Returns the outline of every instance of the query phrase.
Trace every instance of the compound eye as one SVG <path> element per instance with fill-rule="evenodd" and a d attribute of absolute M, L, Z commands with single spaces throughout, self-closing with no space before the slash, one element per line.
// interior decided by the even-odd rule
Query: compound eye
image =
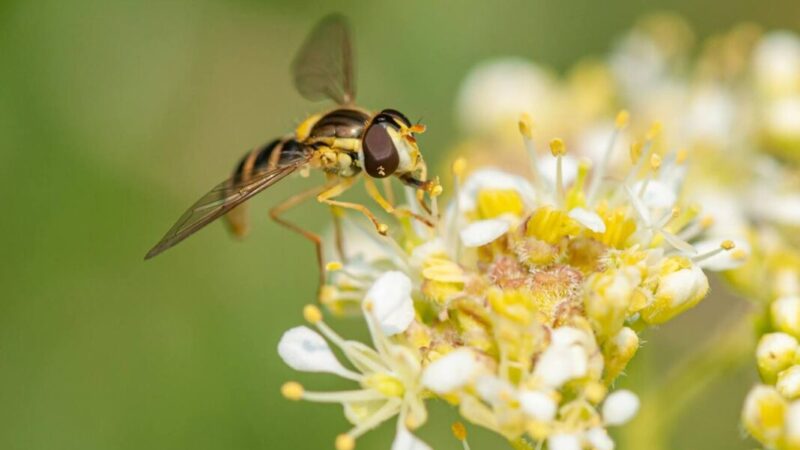
<path fill-rule="evenodd" d="M 384 178 L 393 174 L 399 165 L 399 155 L 397 150 L 385 124 L 373 122 L 367 129 L 362 140 L 362 150 L 364 154 L 364 168 L 369 176 L 376 178 Z"/>

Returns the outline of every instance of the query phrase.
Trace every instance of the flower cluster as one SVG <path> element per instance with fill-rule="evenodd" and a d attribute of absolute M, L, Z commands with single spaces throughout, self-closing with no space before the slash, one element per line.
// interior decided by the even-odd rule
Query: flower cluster
<path fill-rule="evenodd" d="M 619 177 L 610 176 L 609 165 L 630 115 L 620 111 L 596 162 L 571 156 L 562 140 L 553 138 L 546 153 L 536 151 L 532 120 L 524 114 L 517 124 L 531 161 L 531 179 L 485 167 L 468 174 L 465 159 L 453 163 L 453 197 L 439 218 L 435 202 L 432 206 L 433 231 L 410 221 L 400 221 L 388 238 L 352 225 L 361 232 L 348 238 L 348 259 L 329 262 L 328 283 L 319 300 L 333 313 L 359 312 L 371 333 L 372 346 L 344 339 L 325 324 L 319 308 L 307 305 L 304 316 L 315 329 L 303 326 L 286 331 L 277 348 L 283 360 L 295 370 L 332 373 L 357 383 L 358 389 L 335 392 L 314 392 L 293 381 L 283 385 L 283 395 L 289 399 L 340 403 L 354 428 L 336 438 L 337 450 L 352 449 L 358 436 L 385 421 L 397 417 L 397 432 L 392 449 L 429 449 L 412 432 L 427 421 L 426 400 L 437 398 L 454 405 L 467 422 L 494 431 L 516 445 L 546 445 L 549 450 L 613 449 L 606 427 L 622 425 L 635 415 L 640 403 L 634 392 L 610 389 L 640 346 L 638 331 L 650 325 L 661 324 L 698 304 L 710 288 L 703 268 L 729 269 L 741 263 L 746 255 L 733 241 L 706 236 L 710 222 L 695 203 L 683 199 L 681 191 L 685 174 L 685 152 L 664 149 L 658 123 L 630 145 L 628 170 Z M 330 346 L 334 345 L 348 362 L 347 367 L 338 360 Z M 456 436 L 466 442 L 462 427 Z"/>
<path fill-rule="evenodd" d="M 569 113 L 570 121 L 559 119 L 542 123 L 547 131 L 563 134 L 579 154 L 597 156 L 597 136 L 608 134 L 610 111 L 624 104 L 636 119 L 631 127 L 640 130 L 657 117 L 668 131 L 662 139 L 666 146 L 683 146 L 692 157 L 685 192 L 719 220 L 706 222 L 706 234 L 734 238 L 739 252 L 753 254 L 746 264 L 735 270 L 725 262 L 715 266 L 737 291 L 755 303 L 760 341 L 756 357 L 763 384 L 754 387 L 743 408 L 743 423 L 750 434 L 769 448 L 800 448 L 800 406 L 789 407 L 799 396 L 785 386 L 794 380 L 794 339 L 800 338 L 797 332 L 800 284 L 800 113 L 800 35 L 787 31 L 764 32 L 754 24 L 742 24 L 711 38 L 695 48 L 695 36 L 685 21 L 675 15 L 660 14 L 646 18 L 621 38 L 605 58 L 578 63 L 563 80 L 537 64 L 521 59 L 486 62 L 474 70 L 462 87 L 459 113 L 466 130 L 478 130 L 479 139 L 462 147 L 480 153 L 487 142 L 503 142 L 508 129 L 491 125 L 535 102 L 538 108 L 559 117 Z M 501 85 L 519 92 L 518 96 L 488 96 L 486 88 Z M 611 174 L 628 171 L 624 160 L 611 158 Z M 513 170 L 519 166 L 517 158 L 496 158 Z"/>

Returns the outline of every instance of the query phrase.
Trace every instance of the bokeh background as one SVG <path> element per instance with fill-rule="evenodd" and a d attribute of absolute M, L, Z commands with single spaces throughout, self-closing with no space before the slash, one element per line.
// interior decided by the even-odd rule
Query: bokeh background
<path fill-rule="evenodd" d="M 301 306 L 314 300 L 316 269 L 311 245 L 267 220 L 267 207 L 313 180 L 288 180 L 254 201 L 254 233 L 245 243 L 232 242 L 216 224 L 156 260 L 142 262 L 144 253 L 195 198 L 224 177 L 245 149 L 287 132 L 308 114 L 322 107 L 304 101 L 290 86 L 288 63 L 312 24 L 327 12 L 340 11 L 351 18 L 356 35 L 360 103 L 371 108 L 394 107 L 429 125 L 420 142 L 433 168 L 458 138 L 452 110 L 459 83 L 473 65 L 492 56 L 520 55 L 562 70 L 584 56 L 601 54 L 644 13 L 666 9 L 683 14 L 701 38 L 747 19 L 769 28 L 800 28 L 800 4 L 795 0 L 760 3 L 747 0 L 607 1 L 583 0 L 508 2 L 478 0 L 321 2 L 234 0 L 126 1 L 122 0 L 0 1 L 0 197 L 4 205 L 0 226 L 0 449 L 325 449 L 347 425 L 338 407 L 287 402 L 277 393 L 283 380 L 298 378 L 277 357 L 275 348 L 282 331 L 301 322 Z M 721 378 L 705 384 L 670 435 L 669 449 L 754 448 L 738 428 L 740 401 L 755 376 L 746 357 Z M 639 389 L 657 384 L 679 358 L 747 308 L 717 285 L 713 296 L 693 312 L 646 336 L 646 344 L 622 384 Z M 434 419 L 419 434 L 438 448 L 460 448 L 447 429 L 456 414 L 445 405 L 432 405 Z M 290 217 L 322 231 L 328 218 L 325 209 L 310 203 Z M 392 424 L 359 440 L 359 448 L 388 448 Z M 499 439 L 470 428 L 474 449 L 501 448 Z M 350 336 L 364 335 L 361 322 L 344 320 L 336 325 Z M 321 388 L 343 386 L 316 376 L 308 383 Z"/>

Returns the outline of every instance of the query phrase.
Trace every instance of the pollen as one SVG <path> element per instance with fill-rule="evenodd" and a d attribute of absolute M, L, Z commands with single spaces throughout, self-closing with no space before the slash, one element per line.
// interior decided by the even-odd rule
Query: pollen
<path fill-rule="evenodd" d="M 291 381 L 283 384 L 281 388 L 281 393 L 285 398 L 289 400 L 296 401 L 302 399 L 304 392 L 303 386 L 299 383 Z"/>
<path fill-rule="evenodd" d="M 630 117 L 630 113 L 626 110 L 622 110 L 617 113 L 615 120 L 615 127 L 618 129 L 623 129 L 627 127 L 629 123 Z"/>
<path fill-rule="evenodd" d="M 463 178 L 466 171 L 467 163 L 465 158 L 457 158 L 452 165 L 452 172 L 456 177 Z"/>
<path fill-rule="evenodd" d="M 563 140 L 559 138 L 556 138 L 551 140 L 549 145 L 552 155 L 556 157 L 563 156 L 566 152 L 566 148 Z"/>
<path fill-rule="evenodd" d="M 517 216 L 523 215 L 524 205 L 522 199 L 517 191 L 512 189 L 483 189 L 478 192 L 477 205 L 477 211 L 479 216 L 483 219 L 489 219 L 498 217 L 508 213 Z"/>
<path fill-rule="evenodd" d="M 462 422 L 456 422 L 453 423 L 451 427 L 451 431 L 456 439 L 460 441 L 466 440 L 467 436 L 467 432 L 465 427 Z"/>
<path fill-rule="evenodd" d="M 518 122 L 520 132 L 524 137 L 528 139 L 532 139 L 533 121 L 531 117 L 528 113 L 523 113 L 520 118 L 519 123 Z"/>
<path fill-rule="evenodd" d="M 658 170 L 662 164 L 662 160 L 661 156 L 656 153 L 653 153 L 650 158 L 650 165 L 653 170 Z"/>
<path fill-rule="evenodd" d="M 348 434 L 341 434 L 336 438 L 335 445 L 336 450 L 353 450 L 355 447 L 355 439 Z"/>
<path fill-rule="evenodd" d="M 630 155 L 631 161 L 635 163 L 639 158 L 643 150 L 643 146 L 642 142 L 638 140 L 634 140 L 630 146 Z"/>
<path fill-rule="evenodd" d="M 651 141 L 657 138 L 661 134 L 663 126 L 661 122 L 656 121 L 650 127 L 646 134 L 646 140 Z"/>
<path fill-rule="evenodd" d="M 725 250 L 731 250 L 735 248 L 735 244 L 733 241 L 729 240 L 724 240 L 720 245 L 721 248 Z"/>
<path fill-rule="evenodd" d="M 303 308 L 303 316 L 306 321 L 312 324 L 318 324 L 322 319 L 322 314 L 320 310 L 317 306 L 309 304 Z"/>
<path fill-rule="evenodd" d="M 339 261 L 331 261 L 326 264 L 325 269 L 326 271 L 331 272 L 337 271 L 342 269 L 343 268 L 343 264 Z"/>

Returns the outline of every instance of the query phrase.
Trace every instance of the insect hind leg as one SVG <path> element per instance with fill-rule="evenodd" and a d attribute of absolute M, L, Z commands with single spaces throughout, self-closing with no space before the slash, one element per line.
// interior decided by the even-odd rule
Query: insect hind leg
<path fill-rule="evenodd" d="M 269 214 L 272 220 L 284 227 L 289 229 L 299 234 L 313 243 L 315 246 L 319 277 L 319 281 L 318 290 L 324 285 L 325 278 L 324 261 L 321 237 L 317 234 L 303 228 L 285 219 L 281 216 L 294 207 L 323 192 L 327 186 L 317 186 L 289 197 L 279 204 L 270 209 Z"/>

